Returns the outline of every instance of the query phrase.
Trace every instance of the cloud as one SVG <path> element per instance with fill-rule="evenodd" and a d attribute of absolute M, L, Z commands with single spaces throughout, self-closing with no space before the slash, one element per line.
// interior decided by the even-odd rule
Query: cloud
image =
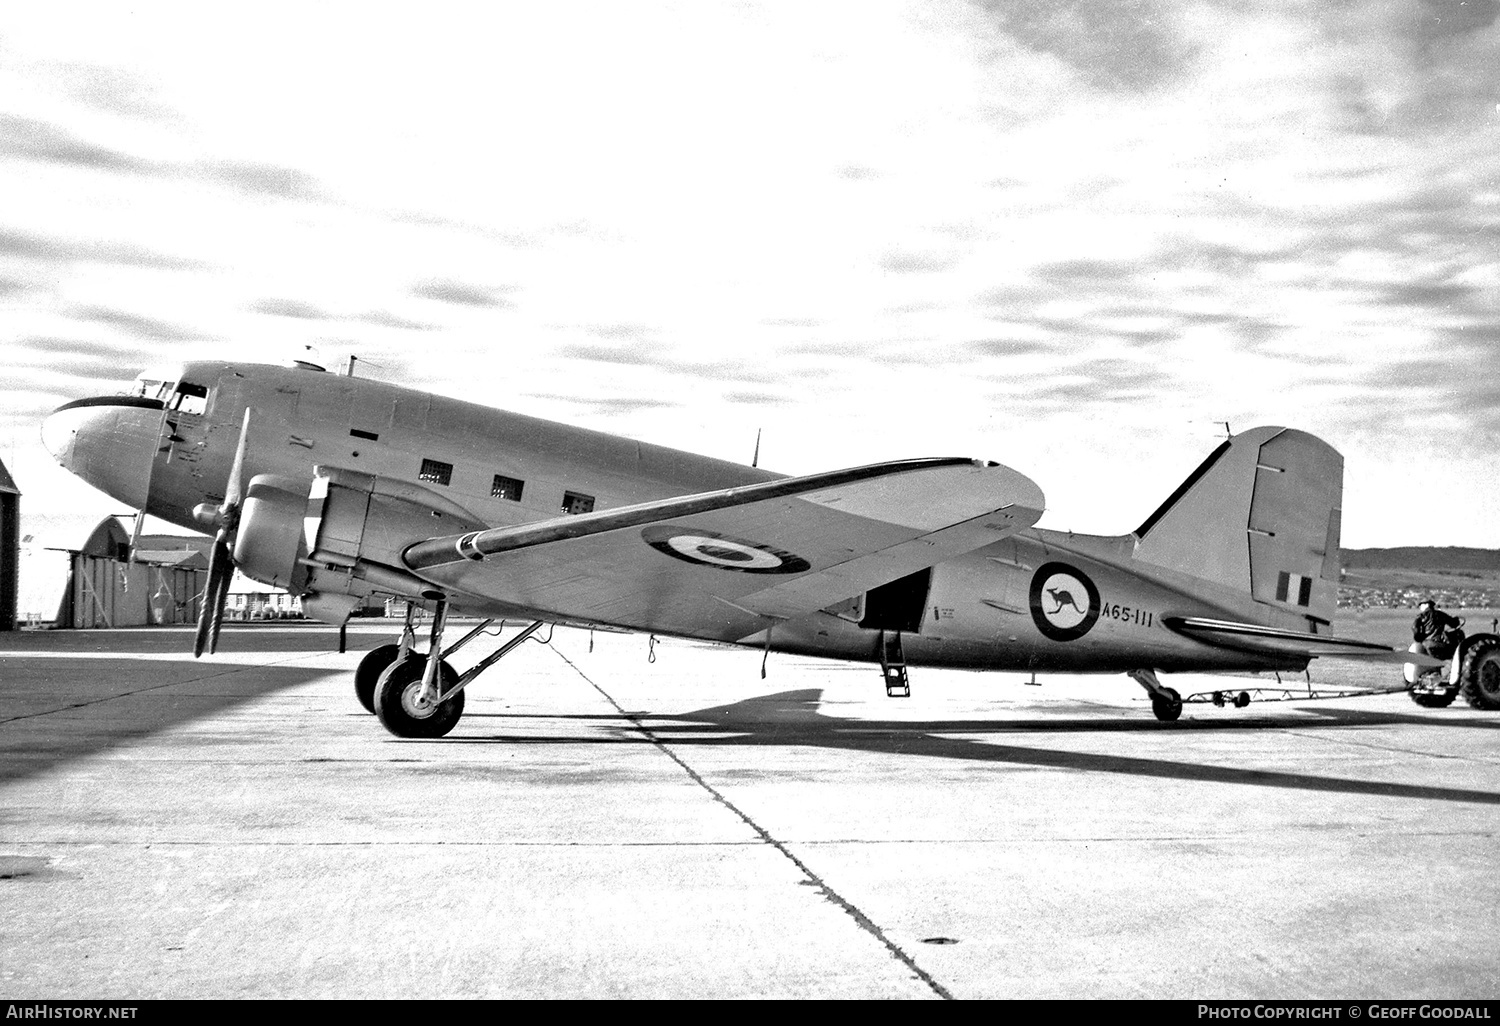
<path fill-rule="evenodd" d="M 657 350 L 650 346 L 614 346 L 579 343 L 568 343 L 557 348 L 557 354 L 566 359 L 603 363 L 636 366 L 654 366 L 658 361 Z"/>
<path fill-rule="evenodd" d="M 722 397 L 725 402 L 737 404 L 754 405 L 785 405 L 789 401 L 786 397 L 778 394 L 764 391 L 731 391 L 723 393 Z"/>
<path fill-rule="evenodd" d="M 1454 282 L 1430 281 L 1426 282 L 1403 282 L 1386 285 L 1373 297 L 1373 301 L 1388 306 L 1415 307 L 1438 311 L 1446 311 L 1466 306 L 1468 301 L 1491 295 L 1493 290 L 1480 289 L 1476 286 Z"/>
<path fill-rule="evenodd" d="M 0 155 L 24 160 L 105 171 L 137 173 L 151 170 L 152 165 L 112 149 L 86 142 L 46 122 L 0 113 Z"/>
<path fill-rule="evenodd" d="M 948 270 L 959 264 L 961 257 L 957 254 L 943 254 L 905 250 L 889 252 L 880 259 L 879 266 L 884 270 L 895 274 L 934 273 Z"/>
<path fill-rule="evenodd" d="M 973 340 L 965 343 L 965 348 L 972 350 L 981 357 L 995 357 L 999 358 L 1023 356 L 1052 355 L 1059 350 L 1055 343 L 1039 341 L 995 338 Z"/>
<path fill-rule="evenodd" d="M 778 382 L 791 373 L 784 367 L 779 365 L 776 359 L 760 359 L 734 360 L 728 359 L 704 361 L 675 359 L 663 362 L 662 366 L 674 375 L 684 376 L 717 383 L 732 382 L 765 384 Z"/>
<path fill-rule="evenodd" d="M 329 314 L 317 307 L 302 301 L 274 298 L 259 301 L 250 308 L 256 312 L 276 316 L 308 320 L 330 320 Z"/>
<path fill-rule="evenodd" d="M 59 380 L 78 378 L 94 381 L 119 381 L 134 377 L 135 370 L 130 369 L 126 355 L 135 351 L 123 346 L 57 336 L 32 336 L 20 340 L 9 357 L 12 371 L 21 368 L 38 369 Z"/>
<path fill-rule="evenodd" d="M 542 393 L 529 393 L 530 397 L 586 407 L 607 416 L 626 414 L 647 410 L 679 408 L 683 405 L 677 401 L 643 396 L 615 397 L 586 397 L 574 394 Z"/>
<path fill-rule="evenodd" d="M 1176 81 L 1192 67 L 1198 49 L 1173 30 L 1173 4 L 1151 0 L 1116 0 L 1107 4 L 1081 0 L 1037 4 L 1002 0 L 971 0 L 996 30 L 1028 49 L 1061 60 L 1080 78 L 1100 90 L 1145 92 Z"/>
<path fill-rule="evenodd" d="M 184 340 L 199 337 L 194 333 L 185 331 L 175 325 L 115 309 L 97 306 L 74 307 L 70 312 L 74 318 L 106 325 L 124 332 L 132 337 L 151 340 Z"/>
<path fill-rule="evenodd" d="M 1133 281 L 1139 273 L 1139 264 L 1135 261 L 1107 261 L 1091 259 L 1075 259 L 1034 265 L 1030 273 L 1034 279 L 1062 286 L 1090 286 Z"/>
<path fill-rule="evenodd" d="M 248 193 L 287 199 L 309 199 L 322 198 L 322 190 L 315 178 L 301 171 L 273 164 L 224 160 L 197 165 L 197 173 L 208 181 Z"/>
<path fill-rule="evenodd" d="M 602 338 L 620 340 L 644 341 L 652 337 L 657 330 L 647 325 L 631 323 L 613 323 L 615 324 L 594 325 L 589 327 L 590 333 Z"/>
<path fill-rule="evenodd" d="M 1436 41 L 1469 34 L 1488 28 L 1494 24 L 1500 12 L 1500 0 L 1420 0 L 1425 12 L 1418 20 L 1416 34 L 1425 46 Z"/>
<path fill-rule="evenodd" d="M 385 310 L 374 310 L 362 315 L 359 319 L 365 323 L 399 330 L 422 331 L 437 330 L 435 325 L 408 320 Z"/>
<path fill-rule="evenodd" d="M 412 294 L 418 297 L 456 305 L 475 307 L 507 307 L 511 305 L 508 300 L 496 295 L 495 290 L 448 280 L 430 280 L 419 284 L 412 289 Z"/>
<path fill-rule="evenodd" d="M 65 62 L 48 67 L 47 71 L 68 84 L 68 90 L 72 96 L 90 107 L 109 114 L 149 121 L 170 121 L 173 116 L 171 109 L 158 100 L 153 89 L 144 80 L 113 67 L 83 62 Z"/>
<path fill-rule="evenodd" d="M 0 228 L 0 254 L 51 262 L 86 262 L 127 265 L 158 269 L 202 269 L 209 266 L 201 262 L 155 252 L 132 245 L 100 240 L 50 238 Z"/>
<path fill-rule="evenodd" d="M 669 409 L 680 408 L 682 404 L 672 400 L 644 397 L 612 397 L 608 398 L 594 398 L 581 401 L 584 405 L 610 415 L 624 414 L 653 409 Z"/>

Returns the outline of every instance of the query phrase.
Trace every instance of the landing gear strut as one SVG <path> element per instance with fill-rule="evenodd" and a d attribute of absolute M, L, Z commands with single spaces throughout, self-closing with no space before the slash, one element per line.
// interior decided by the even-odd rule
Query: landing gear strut
<path fill-rule="evenodd" d="M 1180 718 L 1182 712 L 1183 704 L 1180 694 L 1172 688 L 1163 686 L 1158 679 L 1154 670 L 1148 669 L 1128 671 L 1128 675 L 1139 684 L 1150 694 L 1153 712 L 1157 719 L 1166 722 L 1174 721 Z"/>
<path fill-rule="evenodd" d="M 376 653 L 391 649 L 390 662 L 377 672 L 372 697 L 373 709 L 383 726 L 398 737 L 431 739 L 444 736 L 459 722 L 464 706 L 464 691 L 479 675 L 537 631 L 544 621 L 534 621 L 494 652 L 461 675 L 446 661 L 453 653 L 486 631 L 496 620 L 492 618 L 484 620 L 446 650 L 442 646 L 448 611 L 447 600 L 438 598 L 433 618 L 427 655 L 419 656 L 411 649 L 414 642 L 410 609 L 400 645 L 384 646 L 369 653 L 356 672 L 356 692 L 360 693 L 360 673 L 367 673 L 367 663 L 374 667 Z"/>
<path fill-rule="evenodd" d="M 407 659 L 412 655 L 415 644 L 415 637 L 413 627 L 416 605 L 408 602 L 404 626 L 398 643 L 379 646 L 366 654 L 355 671 L 354 683 L 356 696 L 361 706 L 369 713 L 376 712 L 374 697 L 379 680 L 383 673 L 394 664 Z"/>

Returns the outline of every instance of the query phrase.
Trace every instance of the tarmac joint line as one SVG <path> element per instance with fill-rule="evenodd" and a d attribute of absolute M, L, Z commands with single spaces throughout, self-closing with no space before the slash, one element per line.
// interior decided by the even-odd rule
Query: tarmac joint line
<path fill-rule="evenodd" d="M 882 929 L 856 906 L 842 896 L 787 847 L 708 782 L 643 724 L 641 715 L 627 711 L 606 691 L 555 646 L 552 651 L 597 692 L 624 718 L 654 746 L 677 765 L 691 780 L 756 833 L 764 843 L 772 847 L 795 866 L 806 877 L 804 883 L 816 887 L 823 898 L 838 907 L 881 944 L 898 961 L 904 965 L 936 995 L 944 1000 L 953 1000 L 955 996 L 920 966 L 912 957 L 886 935 Z"/>

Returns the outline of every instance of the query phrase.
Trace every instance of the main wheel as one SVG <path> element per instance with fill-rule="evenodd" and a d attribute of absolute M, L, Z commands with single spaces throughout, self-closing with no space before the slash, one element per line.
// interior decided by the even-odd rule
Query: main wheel
<path fill-rule="evenodd" d="M 1460 673 L 1460 693 L 1471 707 L 1487 710 L 1500 710 L 1500 638 L 1484 637 L 1473 642 L 1464 655 Z"/>
<path fill-rule="evenodd" d="M 360 704 L 367 712 L 375 713 L 374 695 L 381 675 L 396 660 L 400 652 L 400 645 L 388 644 L 370 650 L 355 669 L 354 686 L 356 696 Z"/>
<path fill-rule="evenodd" d="M 1174 721 L 1180 718 L 1182 711 L 1183 705 L 1180 695 L 1176 690 L 1169 688 L 1164 688 L 1165 696 L 1153 694 L 1151 701 L 1154 715 L 1161 721 Z"/>
<path fill-rule="evenodd" d="M 375 712 L 381 723 L 397 737 L 430 739 L 444 736 L 457 724 L 463 712 L 465 695 L 462 691 L 444 701 L 420 703 L 418 699 L 426 664 L 426 659 L 418 657 L 394 663 L 380 677 L 374 696 Z M 439 689 L 445 694 L 458 683 L 458 675 L 447 662 L 440 662 Z"/>

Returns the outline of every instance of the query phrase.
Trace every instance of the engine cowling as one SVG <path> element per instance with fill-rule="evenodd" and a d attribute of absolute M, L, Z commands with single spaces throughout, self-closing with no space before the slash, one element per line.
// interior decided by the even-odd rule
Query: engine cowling
<path fill-rule="evenodd" d="M 483 522 L 451 500 L 417 484 L 346 469 L 319 466 L 311 483 L 269 473 L 252 478 L 245 495 L 234 552 L 235 563 L 249 577 L 302 595 L 305 614 L 332 623 L 344 622 L 364 597 L 380 593 L 419 600 L 432 588 L 399 566 L 399 556 L 406 546 L 430 536 L 484 528 Z"/>
<path fill-rule="evenodd" d="M 249 577 L 298 594 L 307 591 L 309 570 L 301 561 L 307 554 L 303 530 L 308 501 L 309 483 L 281 475 L 263 474 L 251 478 L 243 503 L 233 554 L 235 564 Z"/>

